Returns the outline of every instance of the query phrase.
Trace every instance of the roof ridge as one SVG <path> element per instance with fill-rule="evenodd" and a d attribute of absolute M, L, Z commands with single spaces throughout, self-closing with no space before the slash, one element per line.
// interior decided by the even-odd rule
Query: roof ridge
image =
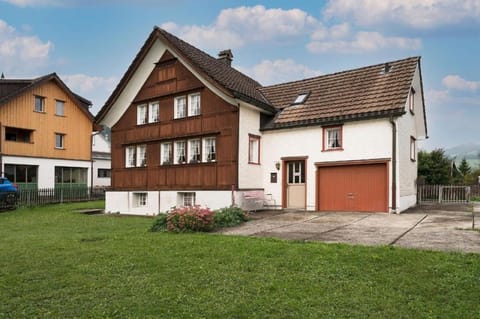
<path fill-rule="evenodd" d="M 372 68 L 384 65 L 387 63 L 391 63 L 391 64 L 414 59 L 420 60 L 422 56 L 411 56 L 413 57 L 409 57 L 395 60 L 391 61 L 388 61 L 367 66 L 344 70 L 336 72 L 324 74 L 320 75 L 299 80 L 290 81 L 281 83 L 274 84 L 266 86 L 262 86 L 261 90 L 262 89 L 269 89 L 273 88 L 277 86 L 279 87 L 285 85 L 289 85 L 297 83 L 304 82 L 312 80 L 315 80 L 319 78 L 337 75 L 340 75 L 346 73 L 361 71 L 365 69 Z"/>
<path fill-rule="evenodd" d="M 208 53 L 197 47 L 192 45 L 173 34 L 169 32 L 164 29 L 157 26 L 155 26 L 154 29 L 162 33 L 166 33 L 167 35 L 172 37 L 183 44 L 186 45 L 203 54 L 214 61 L 220 65 L 224 65 L 223 62 L 222 62 Z M 253 81 L 259 85 L 257 86 L 262 86 L 263 85 L 251 77 L 238 70 L 235 67 L 231 66 L 227 66 L 230 68 L 241 75 Z"/>

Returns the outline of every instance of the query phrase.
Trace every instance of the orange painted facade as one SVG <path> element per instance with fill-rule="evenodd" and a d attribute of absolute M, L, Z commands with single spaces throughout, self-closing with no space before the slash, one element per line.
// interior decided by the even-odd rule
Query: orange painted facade
<path fill-rule="evenodd" d="M 75 160 L 91 160 L 91 147 L 92 119 L 88 112 L 79 105 L 54 79 L 40 84 L 10 100 L 0 106 L 1 152 L 4 155 Z M 29 135 L 28 141 L 11 141 L 6 138 L 7 131 L 18 130 Z M 35 112 L 35 96 L 40 96 L 44 98 L 44 112 Z M 65 102 L 63 115 L 56 115 L 56 100 Z M 63 148 L 56 148 L 56 134 L 62 134 L 64 138 Z"/>

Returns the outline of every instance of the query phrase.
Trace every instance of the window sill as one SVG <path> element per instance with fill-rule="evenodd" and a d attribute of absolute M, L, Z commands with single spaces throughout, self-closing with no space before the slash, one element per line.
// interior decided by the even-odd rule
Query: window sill
<path fill-rule="evenodd" d="M 34 110 L 35 113 L 44 114 L 46 114 L 46 111 L 40 111 Z"/>
<path fill-rule="evenodd" d="M 261 163 L 257 162 L 248 162 L 248 164 L 253 165 L 261 165 Z"/>
<path fill-rule="evenodd" d="M 60 147 L 55 147 L 56 150 L 66 150 L 66 148 Z"/>
<path fill-rule="evenodd" d="M 65 115 L 55 114 L 56 117 L 60 117 L 65 118 L 66 116 Z"/>
<path fill-rule="evenodd" d="M 343 151 L 345 150 L 341 147 L 339 148 L 325 149 L 321 151 L 323 152 L 330 152 L 339 151 Z"/>
<path fill-rule="evenodd" d="M 11 140 L 5 140 L 5 142 L 21 143 L 24 144 L 34 144 L 34 142 L 17 141 Z"/>

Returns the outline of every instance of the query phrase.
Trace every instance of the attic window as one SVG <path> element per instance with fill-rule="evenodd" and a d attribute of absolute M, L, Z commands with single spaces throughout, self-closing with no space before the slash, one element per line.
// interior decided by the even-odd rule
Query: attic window
<path fill-rule="evenodd" d="M 292 104 L 303 104 L 305 102 L 309 95 L 309 91 L 308 93 L 305 93 L 299 94 Z"/>

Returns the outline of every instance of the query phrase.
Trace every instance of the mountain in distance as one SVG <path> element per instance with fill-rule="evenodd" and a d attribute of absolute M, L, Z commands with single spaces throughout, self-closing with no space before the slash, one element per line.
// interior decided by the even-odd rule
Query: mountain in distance
<path fill-rule="evenodd" d="M 445 154 L 449 157 L 455 160 L 455 164 L 459 165 L 463 158 L 466 158 L 467 161 L 472 168 L 475 168 L 480 165 L 480 144 L 476 143 L 468 143 L 464 144 L 445 149 Z"/>

